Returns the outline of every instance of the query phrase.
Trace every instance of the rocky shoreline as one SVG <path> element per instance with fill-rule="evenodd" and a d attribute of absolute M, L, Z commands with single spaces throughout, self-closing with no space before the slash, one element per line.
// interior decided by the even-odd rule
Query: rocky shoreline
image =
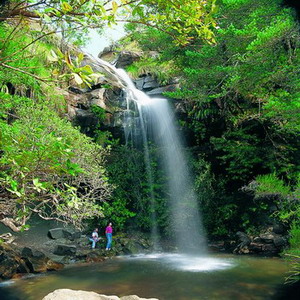
<path fill-rule="evenodd" d="M 3 234 L 2 237 L 3 242 L 0 245 L 0 280 L 5 280 L 13 278 L 17 278 L 28 273 L 40 273 L 62 269 L 64 265 L 76 263 L 81 263 L 100 262 L 118 255 L 128 255 L 149 252 L 152 244 L 140 234 L 135 237 L 127 237 L 123 234 L 118 234 L 114 236 L 114 246 L 112 251 L 105 251 L 105 246 L 106 240 L 102 237 L 97 244 L 96 249 L 92 249 L 88 236 L 77 231 L 70 231 L 64 228 L 55 228 L 49 230 L 47 236 L 44 241 L 39 244 L 32 242 L 32 245 L 17 242 L 11 234 Z"/>
<path fill-rule="evenodd" d="M 74 231 L 63 228 L 54 228 L 49 230 L 43 242 L 36 244 L 24 244 L 16 242 L 11 234 L 5 234 L 1 236 L 3 241 L 0 245 L 0 280 L 4 280 L 21 277 L 22 275 L 30 273 L 40 273 L 62 269 L 66 264 L 100 262 L 118 255 L 134 255 L 140 253 L 151 253 L 152 245 L 148 238 L 142 234 L 136 234 L 133 236 L 122 234 L 115 234 L 114 239 L 113 250 L 109 251 L 105 250 L 106 238 L 101 238 L 97 245 L 96 249 L 91 249 L 91 245 L 88 236 L 78 231 Z M 237 232 L 234 239 L 223 240 L 209 243 L 208 246 L 211 251 L 239 254 L 249 254 L 267 256 L 278 256 L 288 245 L 288 238 L 283 228 L 277 226 L 273 226 L 266 229 L 256 236 L 249 236 L 242 232 Z M 171 252 L 177 251 L 167 244 L 163 248 L 164 251 Z"/>

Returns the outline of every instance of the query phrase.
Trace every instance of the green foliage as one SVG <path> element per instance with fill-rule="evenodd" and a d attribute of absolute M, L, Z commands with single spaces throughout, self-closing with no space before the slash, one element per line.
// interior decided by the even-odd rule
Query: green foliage
<path fill-rule="evenodd" d="M 78 86 L 85 87 L 91 87 L 92 83 L 93 85 L 102 74 L 93 71 L 92 67 L 86 64 L 82 65 L 85 55 L 81 52 L 72 51 L 72 55 L 76 57 L 72 61 L 70 53 L 66 52 L 64 55 L 57 47 L 56 51 L 51 50 L 47 58 L 56 69 L 53 70 L 52 75 L 60 80 L 65 79 L 69 80 L 73 80 Z M 59 71 L 64 69 L 64 72 Z"/>
<path fill-rule="evenodd" d="M 139 47 L 150 56 L 149 65 L 171 62 L 171 77 L 180 77 L 180 90 L 166 93 L 168 97 L 180 100 L 180 107 L 188 113 L 180 120 L 184 128 L 193 134 L 189 143 L 195 147 L 198 162 L 196 184 L 204 215 L 205 226 L 212 235 L 229 235 L 231 231 L 259 229 L 269 218 L 271 205 L 275 205 L 277 209 L 272 217 L 290 224 L 298 215 L 298 203 L 299 195 L 298 180 L 300 155 L 299 132 L 299 81 L 300 37 L 298 25 L 293 11 L 283 6 L 281 0 L 272 1 L 264 0 L 223 0 L 216 15 L 217 26 L 214 31 L 217 43 L 213 47 L 196 38 L 187 47 L 175 47 L 170 43 L 169 36 L 154 29 L 146 29 L 131 25 L 126 28 L 130 34 L 126 41 L 139 40 Z M 257 198 L 253 199 L 254 194 L 244 194 L 244 187 L 255 179 Z M 139 75 L 150 70 L 141 64 L 141 68 L 136 64 L 132 66 L 132 73 Z"/>
<path fill-rule="evenodd" d="M 264 175 L 257 176 L 255 181 L 250 184 L 249 187 L 254 193 L 254 199 L 257 199 L 259 204 L 261 208 L 268 209 L 271 205 L 275 205 L 277 208 L 272 215 L 277 218 L 283 223 L 288 224 L 293 224 L 292 229 L 298 221 L 300 217 L 300 199 L 298 194 L 299 186 L 299 182 L 293 187 L 287 185 L 284 181 L 280 179 L 274 174 L 268 174 Z"/>
<path fill-rule="evenodd" d="M 140 75 L 149 74 L 150 74 L 157 79 L 160 84 L 167 84 L 170 80 L 172 77 L 174 73 L 172 61 L 164 62 L 159 62 L 150 58 L 146 58 L 135 62 L 127 68 L 127 72 L 134 78 L 138 78 Z"/>
<path fill-rule="evenodd" d="M 291 249 L 290 247 L 289 253 L 292 254 L 300 256 L 300 231 L 299 222 L 294 222 L 292 225 L 290 232 L 290 237 L 289 242 Z"/>
<path fill-rule="evenodd" d="M 290 193 L 291 191 L 289 186 L 286 186 L 284 182 L 276 177 L 275 174 L 268 174 L 266 175 L 261 175 L 256 177 L 256 182 L 258 186 L 256 190 L 256 197 L 262 197 L 271 193 L 274 194 L 278 194 L 282 196 L 280 197 L 287 197 Z"/>
<path fill-rule="evenodd" d="M 102 108 L 96 105 L 92 105 L 90 109 L 93 114 L 97 117 L 100 122 L 103 122 L 105 120 L 106 116 L 105 110 Z"/>
<path fill-rule="evenodd" d="M 2 188 L 1 193 L 6 202 L 2 203 L 2 212 L 4 216 L 9 216 L 17 227 L 22 228 L 33 213 L 45 219 L 53 218 L 68 222 L 80 227 L 84 225 L 82 220 L 104 215 L 99 203 L 108 199 L 110 190 L 103 166 L 105 153 L 101 147 L 96 145 L 87 137 L 83 135 L 67 121 L 62 119 L 45 105 L 36 104 L 33 100 L 7 94 L 0 94 L 1 107 L 0 118 L 1 139 L 0 146 L 1 151 L 0 164 L 1 162 L 0 177 Z"/>
<path fill-rule="evenodd" d="M 52 72 L 55 77 L 59 74 L 59 78 L 73 78 L 78 85 L 85 85 L 89 86 L 94 79 L 95 75 L 89 65 L 81 66 L 79 56 L 73 63 L 66 48 L 70 51 L 70 47 L 65 47 L 68 41 L 72 41 L 73 45 L 83 43 L 90 29 L 96 29 L 100 31 L 105 26 L 110 26 L 119 22 L 129 22 L 155 28 L 171 36 L 176 43 L 182 45 L 188 44 L 195 36 L 203 38 L 210 43 L 214 43 L 214 35 L 212 30 L 215 26 L 213 15 L 216 10 L 216 0 L 192 0 L 176 3 L 172 1 L 135 0 L 135 1 L 120 0 L 98 1 L 100 0 L 79 1 L 75 0 L 35 1 L 28 2 L 20 0 L 11 5 L 9 0 L 3 4 L 2 22 L 0 26 L 10 30 L 4 33 L 5 37 L 2 41 L 2 48 L 3 54 L 0 61 L 0 68 L 7 72 L 12 71 L 43 81 L 49 81 L 49 76 L 44 77 L 36 74 L 41 72 L 41 61 L 28 69 L 20 59 L 20 55 L 27 59 L 34 53 L 41 53 L 41 41 L 54 34 L 61 43 L 61 50 L 66 51 L 65 55 L 59 50 L 48 55 L 49 61 L 66 64 L 69 69 L 68 74 L 62 74 L 56 69 Z M 23 33 L 23 43 L 18 42 L 12 52 L 6 55 L 7 45 L 11 46 L 17 33 Z M 38 22 L 32 21 L 32 19 L 40 21 Z M 61 37 L 56 35 L 60 32 Z M 55 44 L 53 39 L 51 45 Z"/>
<path fill-rule="evenodd" d="M 293 223 L 290 232 L 290 240 L 289 238 L 290 249 L 284 251 L 285 258 L 290 261 L 291 268 L 290 269 L 289 274 L 286 278 L 286 283 L 294 283 L 300 280 L 300 233 L 299 218 L 298 221 Z"/>
<path fill-rule="evenodd" d="M 158 28 L 163 31 L 171 35 L 175 32 L 179 33 L 176 39 L 178 43 L 185 44 L 195 35 L 205 39 L 210 42 L 214 42 L 214 37 L 212 29 L 215 25 L 213 18 L 216 8 L 215 0 L 197 0 L 179 1 L 175 3 L 172 1 L 158 0 L 154 1 L 152 0 L 120 1 L 116 0 L 102 1 L 95 0 L 83 1 L 72 0 L 60 1 L 57 0 L 53 1 L 46 1 L 42 3 L 38 1 L 29 2 L 17 1 L 15 6 L 8 6 L 4 7 L 3 19 L 7 19 L 19 17 L 40 19 L 44 24 L 51 24 L 52 27 L 62 28 L 66 31 L 71 31 L 71 35 L 77 28 L 77 31 L 89 28 L 101 28 L 105 25 L 109 26 L 119 21 L 128 21 Z M 128 19 L 128 12 L 131 17 Z"/>
<path fill-rule="evenodd" d="M 97 124 L 91 128 L 89 129 L 93 132 L 92 133 L 93 138 L 96 143 L 102 146 L 108 146 L 110 147 L 118 144 L 119 140 L 114 138 L 111 132 L 106 130 L 102 130 L 102 128 L 103 124 L 106 119 L 106 110 L 96 105 L 92 105 L 90 108 L 91 111 L 97 119 Z"/>
<path fill-rule="evenodd" d="M 51 50 L 51 44 L 40 41 L 34 45 L 28 46 L 28 48 L 24 49 L 24 45 L 28 45 L 32 41 L 32 37 L 28 36 L 29 26 L 15 28 L 5 23 L 1 22 L 0 27 L 0 37 L 1 51 L 0 55 L 2 63 L 8 61 L 10 67 L 16 69 L 6 68 L 0 65 L 0 84 L 1 88 L 5 88 L 6 84 L 11 83 L 16 89 L 16 94 L 25 95 L 29 88 L 36 98 L 41 96 L 42 93 L 41 88 L 41 84 L 33 76 L 41 77 L 42 78 L 50 76 L 50 72 L 47 66 L 47 60 L 46 53 Z M 23 69 L 26 73 L 19 72 L 16 70 L 20 70 Z M 35 37 L 34 32 L 33 33 L 33 38 Z"/>
<path fill-rule="evenodd" d="M 151 201 L 151 193 L 154 197 L 154 208 L 157 213 L 157 221 L 159 226 L 162 231 L 167 230 L 166 227 L 168 223 L 168 216 L 167 207 L 164 182 L 164 178 L 157 164 L 157 156 L 156 149 L 151 147 L 150 151 L 152 159 L 151 166 L 154 181 L 151 186 L 149 182 L 146 167 L 144 163 L 144 155 L 142 151 L 137 149 L 131 148 L 124 146 L 119 146 L 113 148 L 107 167 L 110 183 L 115 186 L 112 197 L 115 200 L 111 203 L 107 203 L 111 207 L 105 209 L 112 212 L 110 219 L 117 223 L 119 228 L 124 228 L 125 224 L 130 225 L 131 228 L 140 229 L 147 231 L 151 229 L 152 224 L 151 217 L 152 208 Z"/>

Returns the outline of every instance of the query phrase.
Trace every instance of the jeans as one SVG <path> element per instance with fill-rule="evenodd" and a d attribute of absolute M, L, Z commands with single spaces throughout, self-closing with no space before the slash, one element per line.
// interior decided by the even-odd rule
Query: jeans
<path fill-rule="evenodd" d="M 94 249 L 96 245 L 96 243 L 100 240 L 98 239 L 89 238 L 89 239 L 92 243 L 92 248 Z"/>
<path fill-rule="evenodd" d="M 106 233 L 107 241 L 106 249 L 110 249 L 111 248 L 112 240 L 112 233 Z"/>

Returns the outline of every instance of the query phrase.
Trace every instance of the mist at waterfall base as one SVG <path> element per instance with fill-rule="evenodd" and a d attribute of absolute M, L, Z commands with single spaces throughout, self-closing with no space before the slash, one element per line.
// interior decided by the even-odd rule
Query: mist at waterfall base
<path fill-rule="evenodd" d="M 190 253 L 205 256 L 207 255 L 205 234 L 203 229 L 197 201 L 187 163 L 182 143 L 179 135 L 174 114 L 169 104 L 167 99 L 159 98 L 151 98 L 141 91 L 136 88 L 129 77 L 124 70 L 117 69 L 118 76 L 127 84 L 125 89 L 127 104 L 127 109 L 128 113 L 125 118 L 125 134 L 127 139 L 134 137 L 133 131 L 135 131 L 138 125 L 140 134 L 142 138 L 145 156 L 145 162 L 149 186 L 153 186 L 153 177 L 150 166 L 151 160 L 149 153 L 148 144 L 149 140 L 153 141 L 159 146 L 162 163 L 168 183 L 170 215 L 170 235 L 174 236 L 177 249 L 182 253 Z M 150 193 L 152 213 L 152 239 L 154 243 L 154 249 L 158 249 L 158 233 L 156 221 L 155 204 L 154 194 L 151 188 Z M 130 111 L 132 105 L 138 112 L 138 116 L 136 119 Z"/>

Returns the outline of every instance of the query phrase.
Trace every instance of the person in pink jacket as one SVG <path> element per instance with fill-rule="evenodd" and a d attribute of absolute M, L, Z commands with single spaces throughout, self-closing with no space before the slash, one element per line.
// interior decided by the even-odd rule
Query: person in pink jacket
<path fill-rule="evenodd" d="M 113 231 L 112 224 L 111 221 L 106 228 L 105 231 L 106 236 L 107 240 L 106 250 L 111 250 L 112 240 L 112 235 Z"/>

